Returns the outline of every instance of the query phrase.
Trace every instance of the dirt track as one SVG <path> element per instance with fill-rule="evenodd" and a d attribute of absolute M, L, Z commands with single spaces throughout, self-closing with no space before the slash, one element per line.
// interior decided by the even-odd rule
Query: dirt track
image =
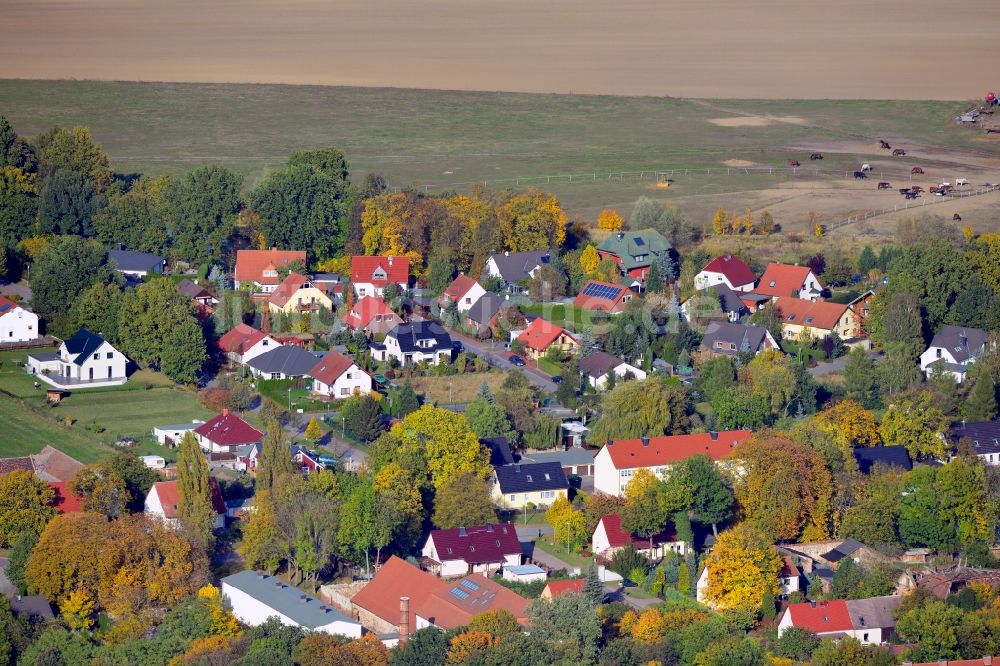
<path fill-rule="evenodd" d="M 316 0 L 4 0 L 0 5 L 0 78 L 60 78 L 218 82 L 256 82 L 734 98 L 779 98 L 968 99 L 1000 86 L 995 70 L 984 70 L 984 55 L 994 52 L 1000 5 L 996 0 L 971 0 L 950 6 L 929 0 L 838 0 L 834 3 L 793 0 Z"/>

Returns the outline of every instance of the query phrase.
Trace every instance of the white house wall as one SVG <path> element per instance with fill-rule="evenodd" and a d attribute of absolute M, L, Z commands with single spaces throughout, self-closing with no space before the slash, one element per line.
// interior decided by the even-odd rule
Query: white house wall
<path fill-rule="evenodd" d="M 4 343 L 33 341 L 39 337 L 39 320 L 37 315 L 21 307 L 17 307 L 0 318 L 0 342 Z"/>

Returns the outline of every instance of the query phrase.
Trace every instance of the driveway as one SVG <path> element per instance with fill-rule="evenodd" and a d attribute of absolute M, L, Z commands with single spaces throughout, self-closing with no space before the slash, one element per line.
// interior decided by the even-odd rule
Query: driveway
<path fill-rule="evenodd" d="M 846 355 L 832 361 L 817 364 L 815 367 L 809 368 L 806 371 L 813 377 L 820 377 L 825 375 L 839 372 L 843 370 L 847 363 L 848 357 Z M 882 353 L 873 351 L 868 353 L 872 359 L 877 361 L 884 357 Z"/>
<path fill-rule="evenodd" d="M 536 548 L 533 541 L 522 542 L 522 548 L 526 557 L 530 558 L 535 562 L 552 570 L 564 569 L 568 572 L 573 572 L 575 567 L 552 555 L 540 549 Z"/>
<path fill-rule="evenodd" d="M 557 387 L 555 383 L 551 381 L 551 377 L 538 369 L 525 366 L 520 368 L 515 366 L 508 360 L 510 352 L 497 343 L 491 342 L 485 342 L 454 331 L 449 331 L 453 339 L 461 341 L 467 351 L 475 354 L 485 359 L 491 364 L 505 370 L 521 369 L 532 384 L 547 393 L 554 393 Z"/>

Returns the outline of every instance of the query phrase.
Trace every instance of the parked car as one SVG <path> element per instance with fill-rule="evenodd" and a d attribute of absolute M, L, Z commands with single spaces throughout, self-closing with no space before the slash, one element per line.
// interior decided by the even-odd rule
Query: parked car
<path fill-rule="evenodd" d="M 461 353 L 464 351 L 464 347 L 461 341 L 455 340 L 452 344 L 453 351 L 456 353 Z"/>
<path fill-rule="evenodd" d="M 508 360 L 515 366 L 520 367 L 526 365 L 525 361 L 521 357 L 517 355 L 511 354 Z"/>
<path fill-rule="evenodd" d="M 551 381 L 556 384 L 560 384 L 563 380 L 563 376 L 559 375 L 556 375 L 551 377 Z"/>

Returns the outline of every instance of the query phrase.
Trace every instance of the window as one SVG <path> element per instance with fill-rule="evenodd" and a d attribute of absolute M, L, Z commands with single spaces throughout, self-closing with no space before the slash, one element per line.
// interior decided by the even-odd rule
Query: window
<path fill-rule="evenodd" d="M 344 396 L 348 395 L 349 393 L 349 388 L 341 388 L 341 395 Z"/>
<path fill-rule="evenodd" d="M 769 282 L 769 286 L 771 287 L 775 287 L 775 283 L 776 284 L 774 280 L 773 280 Z"/>
<path fill-rule="evenodd" d="M 107 352 L 106 354 L 106 358 L 108 359 L 112 359 L 113 357 L 113 352 Z"/>
<path fill-rule="evenodd" d="M 509 496 L 509 501 L 511 502 L 515 502 L 517 497 L 516 494 L 512 494 L 510 495 Z"/>
<path fill-rule="evenodd" d="M 941 358 L 942 356 L 942 350 L 941 348 L 937 348 L 936 351 L 936 356 L 937 358 Z"/>
<path fill-rule="evenodd" d="M 352 373 L 347 373 L 346 376 L 347 379 L 352 379 Z"/>
<path fill-rule="evenodd" d="M 555 497 L 555 491 L 544 491 L 542 492 L 541 493 L 541 498 L 544 499 L 551 499 Z"/>
<path fill-rule="evenodd" d="M 93 359 L 96 360 L 100 359 L 99 358 L 99 353 L 94 353 L 93 355 Z"/>

